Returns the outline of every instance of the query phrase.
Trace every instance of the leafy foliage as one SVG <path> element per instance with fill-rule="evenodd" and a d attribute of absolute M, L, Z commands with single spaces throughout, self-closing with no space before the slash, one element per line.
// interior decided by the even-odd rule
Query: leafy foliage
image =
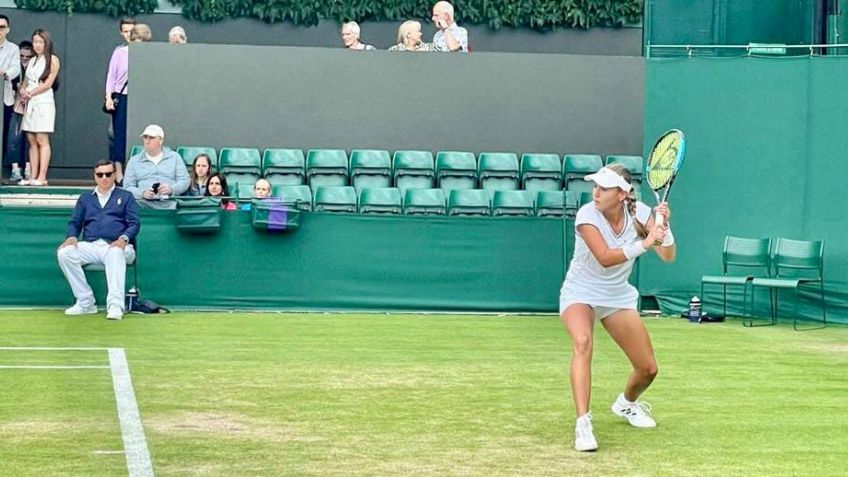
<path fill-rule="evenodd" d="M 339 21 L 393 21 L 415 18 L 429 18 L 434 0 L 218 0 L 172 0 L 173 4 L 182 7 L 184 16 L 204 23 L 242 17 L 255 18 L 269 23 L 290 22 L 296 25 L 313 26 L 323 19 Z M 548 30 L 565 27 L 619 26 L 638 23 L 641 19 L 643 0 L 454 0 L 457 20 L 460 24 L 485 24 L 494 29 L 505 27 L 524 27 L 539 30 Z M 70 14 L 78 12 L 103 13 L 112 16 L 131 15 L 153 12 L 158 4 L 157 0 L 15 0 L 18 7 L 38 11 L 56 11 Z"/>

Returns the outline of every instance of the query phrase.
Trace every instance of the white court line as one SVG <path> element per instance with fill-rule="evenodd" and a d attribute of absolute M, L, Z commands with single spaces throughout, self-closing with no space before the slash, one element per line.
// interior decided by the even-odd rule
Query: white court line
<path fill-rule="evenodd" d="M 110 348 L 94 347 L 0 347 L 0 351 L 105 351 Z"/>
<path fill-rule="evenodd" d="M 108 353 L 112 372 L 113 384 L 126 456 L 129 477 L 153 477 L 154 475 L 151 461 L 130 376 L 129 368 L 123 348 L 109 348 Z"/>
<path fill-rule="evenodd" d="M 129 477 L 154 477 L 151 459 L 149 453 L 132 384 L 126 356 L 123 348 L 71 347 L 0 347 L 0 351 L 108 351 L 110 366 L 66 365 L 0 365 L 0 369 L 28 369 L 32 370 L 57 369 L 65 370 L 74 369 L 110 369 L 111 373 L 122 435 Z M 95 451 L 95 453 L 112 453 L 112 451 Z"/>
<path fill-rule="evenodd" d="M 111 369 L 111 366 L 96 366 L 80 365 L 76 366 L 70 365 L 64 366 L 66 365 L 0 365 L 0 369 L 41 369 L 45 370 L 54 369 L 64 370 L 73 369 Z"/>

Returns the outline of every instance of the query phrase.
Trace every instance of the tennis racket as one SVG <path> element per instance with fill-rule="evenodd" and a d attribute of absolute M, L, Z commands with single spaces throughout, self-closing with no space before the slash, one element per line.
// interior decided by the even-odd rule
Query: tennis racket
<path fill-rule="evenodd" d="M 685 151 L 685 138 L 683 132 L 677 129 L 673 129 L 666 132 L 658 139 L 650 153 L 647 164 L 646 173 L 647 181 L 658 203 L 666 202 L 669 192 L 683 162 Z M 655 217 L 655 224 L 662 226 L 664 222 L 664 217 L 658 213 Z M 662 190 L 662 197 L 659 195 Z"/>

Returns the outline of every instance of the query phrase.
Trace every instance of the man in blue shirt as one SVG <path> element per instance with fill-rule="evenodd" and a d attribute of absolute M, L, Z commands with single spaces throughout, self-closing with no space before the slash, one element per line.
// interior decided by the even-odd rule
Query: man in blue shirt
<path fill-rule="evenodd" d="M 93 192 L 87 192 L 80 195 L 66 231 L 66 239 L 59 247 L 57 253 L 59 265 L 73 292 L 77 303 L 65 310 L 65 315 L 83 315 L 98 313 L 93 292 L 86 279 L 82 266 L 95 263 L 104 265 L 108 284 L 107 307 L 107 318 L 111 320 L 121 320 L 124 310 L 126 265 L 135 259 L 134 241 L 140 227 L 135 198 L 130 192 L 116 187 L 115 166 L 112 161 L 104 160 L 97 163 L 94 169 L 94 178 L 97 185 Z M 82 240 L 77 239 L 82 232 Z"/>

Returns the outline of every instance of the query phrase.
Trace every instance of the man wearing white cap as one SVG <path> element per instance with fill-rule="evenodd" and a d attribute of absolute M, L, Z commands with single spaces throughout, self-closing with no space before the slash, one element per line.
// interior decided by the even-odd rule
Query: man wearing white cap
<path fill-rule="evenodd" d="M 162 200 L 175 196 L 181 195 L 188 189 L 189 179 L 186 167 L 180 155 L 167 147 L 163 147 L 164 139 L 164 131 L 159 125 L 151 124 L 146 127 L 141 135 L 144 146 L 144 151 L 132 157 L 128 163 L 124 178 L 124 188 L 133 194 L 137 199 Z"/>
<path fill-rule="evenodd" d="M 593 433 L 589 406 L 594 322 L 599 319 L 634 367 L 624 390 L 612 406 L 613 413 L 624 418 L 634 427 L 651 428 L 656 426 L 647 404 L 636 400 L 650 385 L 657 373 L 657 365 L 649 335 L 637 311 L 638 291 L 627 282 L 636 258 L 653 248 L 663 261 L 672 261 L 676 254 L 673 235 L 667 227 L 655 225 L 650 207 L 636 200 L 628 171 L 620 165 L 611 165 L 585 177 L 586 181 L 594 181 L 593 201 L 579 208 L 575 220 L 575 251 L 560 293 L 560 317 L 572 339 L 573 351 L 570 376 L 577 417 L 575 433 L 575 450 L 592 451 L 599 447 Z M 654 213 L 664 215 L 666 225 L 671 214 L 666 203 L 656 206 Z"/>

